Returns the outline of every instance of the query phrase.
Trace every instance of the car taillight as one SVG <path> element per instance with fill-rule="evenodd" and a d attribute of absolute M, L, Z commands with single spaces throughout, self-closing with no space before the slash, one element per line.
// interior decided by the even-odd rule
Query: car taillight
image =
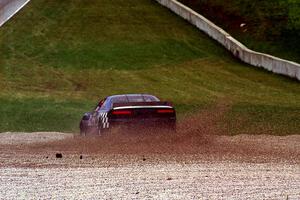
<path fill-rule="evenodd" d="M 172 109 L 161 109 L 157 110 L 157 113 L 164 114 L 170 113 L 174 113 L 175 111 Z"/>
<path fill-rule="evenodd" d="M 132 111 L 128 110 L 116 110 L 112 112 L 112 115 L 131 115 L 132 113 Z"/>

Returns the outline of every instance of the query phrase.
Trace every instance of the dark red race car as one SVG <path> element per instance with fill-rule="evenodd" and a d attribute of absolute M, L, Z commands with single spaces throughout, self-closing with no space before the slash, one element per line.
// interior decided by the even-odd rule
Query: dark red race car
<path fill-rule="evenodd" d="M 116 126 L 136 129 L 146 127 L 144 128 L 152 127 L 167 128 L 175 131 L 176 127 L 176 112 L 174 108 L 170 102 L 161 101 L 156 97 L 152 95 L 144 94 L 124 94 L 122 95 L 115 95 L 107 97 L 99 102 L 94 111 L 85 113 L 81 120 L 80 125 L 80 134 L 83 135 L 90 134 L 94 134 L 101 135 L 104 131 Z"/>

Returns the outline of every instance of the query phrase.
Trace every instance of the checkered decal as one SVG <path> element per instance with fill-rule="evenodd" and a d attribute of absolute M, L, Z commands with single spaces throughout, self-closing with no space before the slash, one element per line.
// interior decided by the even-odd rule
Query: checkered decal
<path fill-rule="evenodd" d="M 109 124 L 108 120 L 107 113 L 100 113 L 100 119 L 102 123 L 104 129 L 107 128 L 109 128 Z"/>

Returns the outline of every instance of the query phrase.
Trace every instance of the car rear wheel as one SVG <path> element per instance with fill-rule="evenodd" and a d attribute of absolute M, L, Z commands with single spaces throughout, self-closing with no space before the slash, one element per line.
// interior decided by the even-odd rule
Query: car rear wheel
<path fill-rule="evenodd" d="M 90 128 L 86 131 L 85 137 L 86 136 L 96 136 L 100 133 L 98 133 L 98 128 L 96 127 L 92 127 Z"/>
<path fill-rule="evenodd" d="M 102 136 L 103 134 L 103 129 L 101 125 L 100 125 L 96 127 L 93 127 L 89 128 L 89 129 L 86 133 L 87 136 Z"/>
<path fill-rule="evenodd" d="M 80 130 L 80 136 L 86 136 L 86 130 Z"/>
<path fill-rule="evenodd" d="M 98 136 L 102 136 L 103 132 L 102 124 L 101 126 L 100 124 L 97 128 L 97 134 Z"/>
<path fill-rule="evenodd" d="M 177 128 L 176 123 L 173 123 L 170 128 L 172 131 L 176 133 L 177 132 Z"/>

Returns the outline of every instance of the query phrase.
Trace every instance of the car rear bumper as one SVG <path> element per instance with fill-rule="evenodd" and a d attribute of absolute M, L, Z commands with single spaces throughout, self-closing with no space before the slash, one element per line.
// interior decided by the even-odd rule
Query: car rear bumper
<path fill-rule="evenodd" d="M 110 128 L 113 127 L 118 127 L 137 128 L 170 128 L 175 129 L 176 127 L 176 118 L 169 118 L 165 119 L 159 118 L 147 118 L 143 119 L 115 119 L 110 121 Z"/>

